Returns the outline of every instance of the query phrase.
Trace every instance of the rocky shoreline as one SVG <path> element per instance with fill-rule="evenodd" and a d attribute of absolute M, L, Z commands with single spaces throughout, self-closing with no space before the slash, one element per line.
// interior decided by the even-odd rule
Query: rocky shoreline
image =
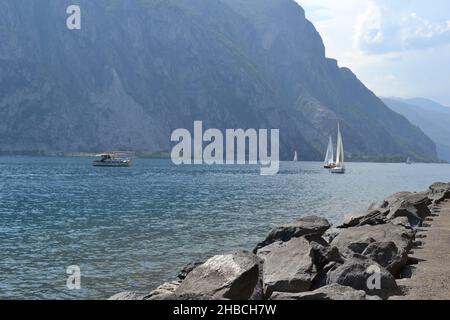
<path fill-rule="evenodd" d="M 147 294 L 132 292 L 122 292 L 110 298 L 112 300 L 193 300 L 216 299 L 245 300 L 376 300 L 393 298 L 404 294 L 400 279 L 411 277 L 411 266 L 420 262 L 411 256 L 412 250 L 422 244 L 418 233 L 428 224 L 428 220 L 438 212 L 439 205 L 450 197 L 450 183 L 434 183 L 427 191 L 418 193 L 400 192 L 388 197 L 381 204 L 371 206 L 367 211 L 349 215 L 345 223 L 334 228 L 326 219 L 313 216 L 301 218 L 293 222 L 273 228 L 266 238 L 256 246 L 253 252 L 241 251 L 212 257 L 205 262 L 188 264 L 180 272 L 175 281 L 164 284 Z"/>

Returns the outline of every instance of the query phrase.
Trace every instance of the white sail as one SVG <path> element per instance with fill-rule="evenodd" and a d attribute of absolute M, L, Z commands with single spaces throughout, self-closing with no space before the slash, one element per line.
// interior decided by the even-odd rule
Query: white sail
<path fill-rule="evenodd" d="M 337 167 L 343 167 L 344 165 L 344 151 L 342 135 L 341 133 L 339 123 L 338 126 L 338 132 L 337 145 L 336 164 Z"/>
<path fill-rule="evenodd" d="M 295 152 L 293 161 L 298 161 L 297 152 Z"/>
<path fill-rule="evenodd" d="M 330 171 L 331 173 L 340 174 L 344 174 L 346 170 L 344 164 L 344 151 L 343 140 L 339 124 L 338 122 L 338 128 L 337 145 L 336 160 L 335 165 Z"/>
<path fill-rule="evenodd" d="M 324 164 L 326 165 L 330 165 L 334 163 L 334 148 L 332 138 L 330 135 L 326 154 Z"/>

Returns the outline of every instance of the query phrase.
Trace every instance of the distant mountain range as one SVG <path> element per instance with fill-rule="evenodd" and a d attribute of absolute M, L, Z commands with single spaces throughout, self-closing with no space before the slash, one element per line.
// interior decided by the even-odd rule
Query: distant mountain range
<path fill-rule="evenodd" d="M 443 160 L 450 162 L 450 107 L 444 106 L 431 100 L 422 98 L 405 99 L 393 98 L 382 98 L 386 105 L 396 112 L 403 115 L 413 124 L 419 127 L 436 143 L 437 147 L 438 157 Z"/>
<path fill-rule="evenodd" d="M 325 57 L 325 47 L 315 27 L 306 19 L 304 10 L 294 0 L 78 0 L 82 13 L 82 30 L 68 31 L 65 22 L 65 10 L 74 1 L 62 0 L 31 1 L 21 0 L 1 0 L 0 6 L 0 153 L 102 151 L 111 149 L 161 151 L 170 150 L 170 133 L 177 128 L 192 128 L 194 120 L 203 120 L 204 127 L 227 128 L 279 128 L 281 137 L 281 157 L 291 160 L 296 150 L 302 160 L 323 160 L 329 135 L 336 136 L 337 122 L 341 123 L 347 156 L 353 159 L 404 161 L 407 157 L 427 161 L 437 160 L 435 144 L 418 128 L 412 125 L 402 116 L 390 110 L 346 68 L 339 68 L 336 61 Z"/>

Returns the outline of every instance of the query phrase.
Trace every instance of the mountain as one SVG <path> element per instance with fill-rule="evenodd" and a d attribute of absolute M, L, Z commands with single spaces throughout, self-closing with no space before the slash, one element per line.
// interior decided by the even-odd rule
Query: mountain
<path fill-rule="evenodd" d="M 388 108 L 346 68 L 339 68 L 336 60 L 326 58 L 322 39 L 299 5 L 291 0 L 49 0 L 43 1 L 1 0 L 0 9 L 0 152 L 57 152 L 98 151 L 114 149 L 160 151 L 171 149 L 170 134 L 176 128 L 192 128 L 194 120 L 203 120 L 204 127 L 227 128 L 280 128 L 282 158 L 291 159 L 295 150 L 303 160 L 322 160 L 330 133 L 335 136 L 339 120 L 343 131 L 346 150 L 352 159 L 403 159 L 408 156 L 422 160 L 436 160 L 435 145 L 422 131 Z M 81 5 L 82 29 L 69 31 L 66 27 L 66 8 L 73 3 Z"/>
<path fill-rule="evenodd" d="M 428 99 L 420 98 L 407 99 L 389 98 L 384 98 L 383 101 L 394 111 L 403 115 L 412 123 L 418 126 L 436 143 L 438 155 L 440 159 L 450 162 L 450 108 Z"/>

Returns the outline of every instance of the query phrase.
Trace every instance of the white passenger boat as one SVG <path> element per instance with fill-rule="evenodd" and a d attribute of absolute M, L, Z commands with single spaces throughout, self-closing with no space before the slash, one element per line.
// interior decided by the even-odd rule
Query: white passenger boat
<path fill-rule="evenodd" d="M 129 167 L 131 164 L 131 159 L 127 158 L 123 158 L 113 153 L 108 153 L 106 154 L 100 154 L 96 156 L 100 158 L 98 159 L 93 161 L 93 166 L 100 167 Z"/>

